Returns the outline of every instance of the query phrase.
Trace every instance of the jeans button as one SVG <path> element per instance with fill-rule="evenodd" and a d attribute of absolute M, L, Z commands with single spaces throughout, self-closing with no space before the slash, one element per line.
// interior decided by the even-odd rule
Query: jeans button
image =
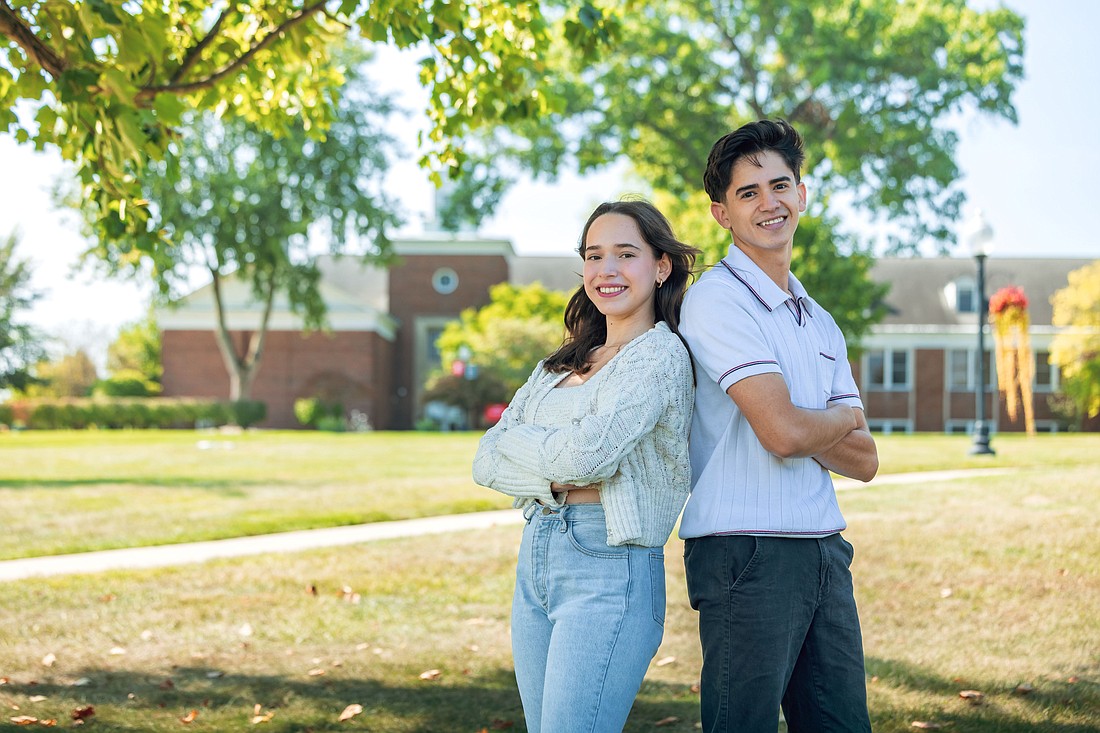
<path fill-rule="evenodd" d="M 544 507 L 542 510 L 542 515 L 547 515 L 551 514 L 552 510 L 548 507 Z"/>

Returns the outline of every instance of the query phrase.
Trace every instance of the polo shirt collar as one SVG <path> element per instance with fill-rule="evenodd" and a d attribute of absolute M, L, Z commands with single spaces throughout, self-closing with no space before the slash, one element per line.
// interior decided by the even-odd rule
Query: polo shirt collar
<path fill-rule="evenodd" d="M 735 245 L 731 244 L 728 252 L 723 261 L 731 270 L 733 275 L 745 285 L 752 293 L 769 311 L 773 311 L 789 300 L 800 306 L 809 315 L 813 315 L 813 306 L 806 290 L 793 273 L 788 272 L 788 285 L 791 295 L 782 290 L 763 270 Z"/>

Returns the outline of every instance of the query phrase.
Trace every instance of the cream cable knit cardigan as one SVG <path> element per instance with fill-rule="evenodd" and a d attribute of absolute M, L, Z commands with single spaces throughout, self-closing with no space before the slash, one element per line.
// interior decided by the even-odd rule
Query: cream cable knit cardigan
<path fill-rule="evenodd" d="M 561 504 L 550 489 L 550 482 L 581 485 L 601 482 L 601 499 L 607 520 L 609 546 L 629 544 L 653 547 L 665 545 L 689 493 L 690 473 L 687 444 L 693 406 L 693 374 L 687 348 L 663 321 L 625 345 L 589 382 L 584 399 L 576 400 L 571 428 L 548 428 L 529 422 L 542 399 L 569 373 L 547 373 L 540 362 L 524 386 L 519 389 L 498 423 L 482 437 L 473 465 L 473 479 L 479 484 L 515 497 L 514 507 L 525 509 L 538 500 L 553 507 Z"/>

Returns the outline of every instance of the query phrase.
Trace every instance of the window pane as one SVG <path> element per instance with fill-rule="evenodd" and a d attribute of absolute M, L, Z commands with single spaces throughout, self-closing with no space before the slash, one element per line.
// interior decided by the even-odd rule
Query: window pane
<path fill-rule="evenodd" d="M 1049 352 L 1043 351 L 1035 352 L 1035 358 L 1036 362 L 1035 369 L 1035 383 L 1037 387 L 1044 387 L 1049 388 L 1052 384 L 1052 371 L 1053 367 L 1049 364 Z"/>
<path fill-rule="evenodd" d="M 903 351 L 892 352 L 892 377 L 891 384 L 896 387 L 901 387 L 908 384 L 908 353 Z"/>
<path fill-rule="evenodd" d="M 881 350 L 877 350 L 869 353 L 868 358 L 868 373 L 870 386 L 881 387 L 885 385 L 885 353 Z"/>
<path fill-rule="evenodd" d="M 949 384 L 950 388 L 956 391 L 964 391 L 970 386 L 969 363 L 969 352 L 961 349 L 956 349 L 949 352 Z"/>
<path fill-rule="evenodd" d="M 957 298 L 957 311 L 960 313 L 972 313 L 976 312 L 976 292 L 974 288 L 967 284 L 961 284 L 957 286 L 956 296 Z"/>

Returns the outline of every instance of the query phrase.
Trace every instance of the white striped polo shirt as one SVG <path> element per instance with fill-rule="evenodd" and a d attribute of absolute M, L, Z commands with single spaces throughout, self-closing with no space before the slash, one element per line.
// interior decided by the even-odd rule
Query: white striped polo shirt
<path fill-rule="evenodd" d="M 737 381 L 757 374 L 781 373 L 795 406 L 822 410 L 835 401 L 863 409 L 850 367 L 843 335 L 829 313 L 810 298 L 796 276 L 789 274 L 789 296 L 734 244 L 723 261 L 704 274 L 688 289 L 682 309 L 680 330 L 690 348 L 695 365 L 697 385 L 689 447 L 692 470 L 692 491 L 681 520 L 680 537 L 687 538 L 718 534 L 774 535 L 797 537 L 820 537 L 838 532 L 846 526 L 838 505 L 830 473 L 811 458 L 782 459 L 764 450 L 751 427 L 726 390 Z"/>

